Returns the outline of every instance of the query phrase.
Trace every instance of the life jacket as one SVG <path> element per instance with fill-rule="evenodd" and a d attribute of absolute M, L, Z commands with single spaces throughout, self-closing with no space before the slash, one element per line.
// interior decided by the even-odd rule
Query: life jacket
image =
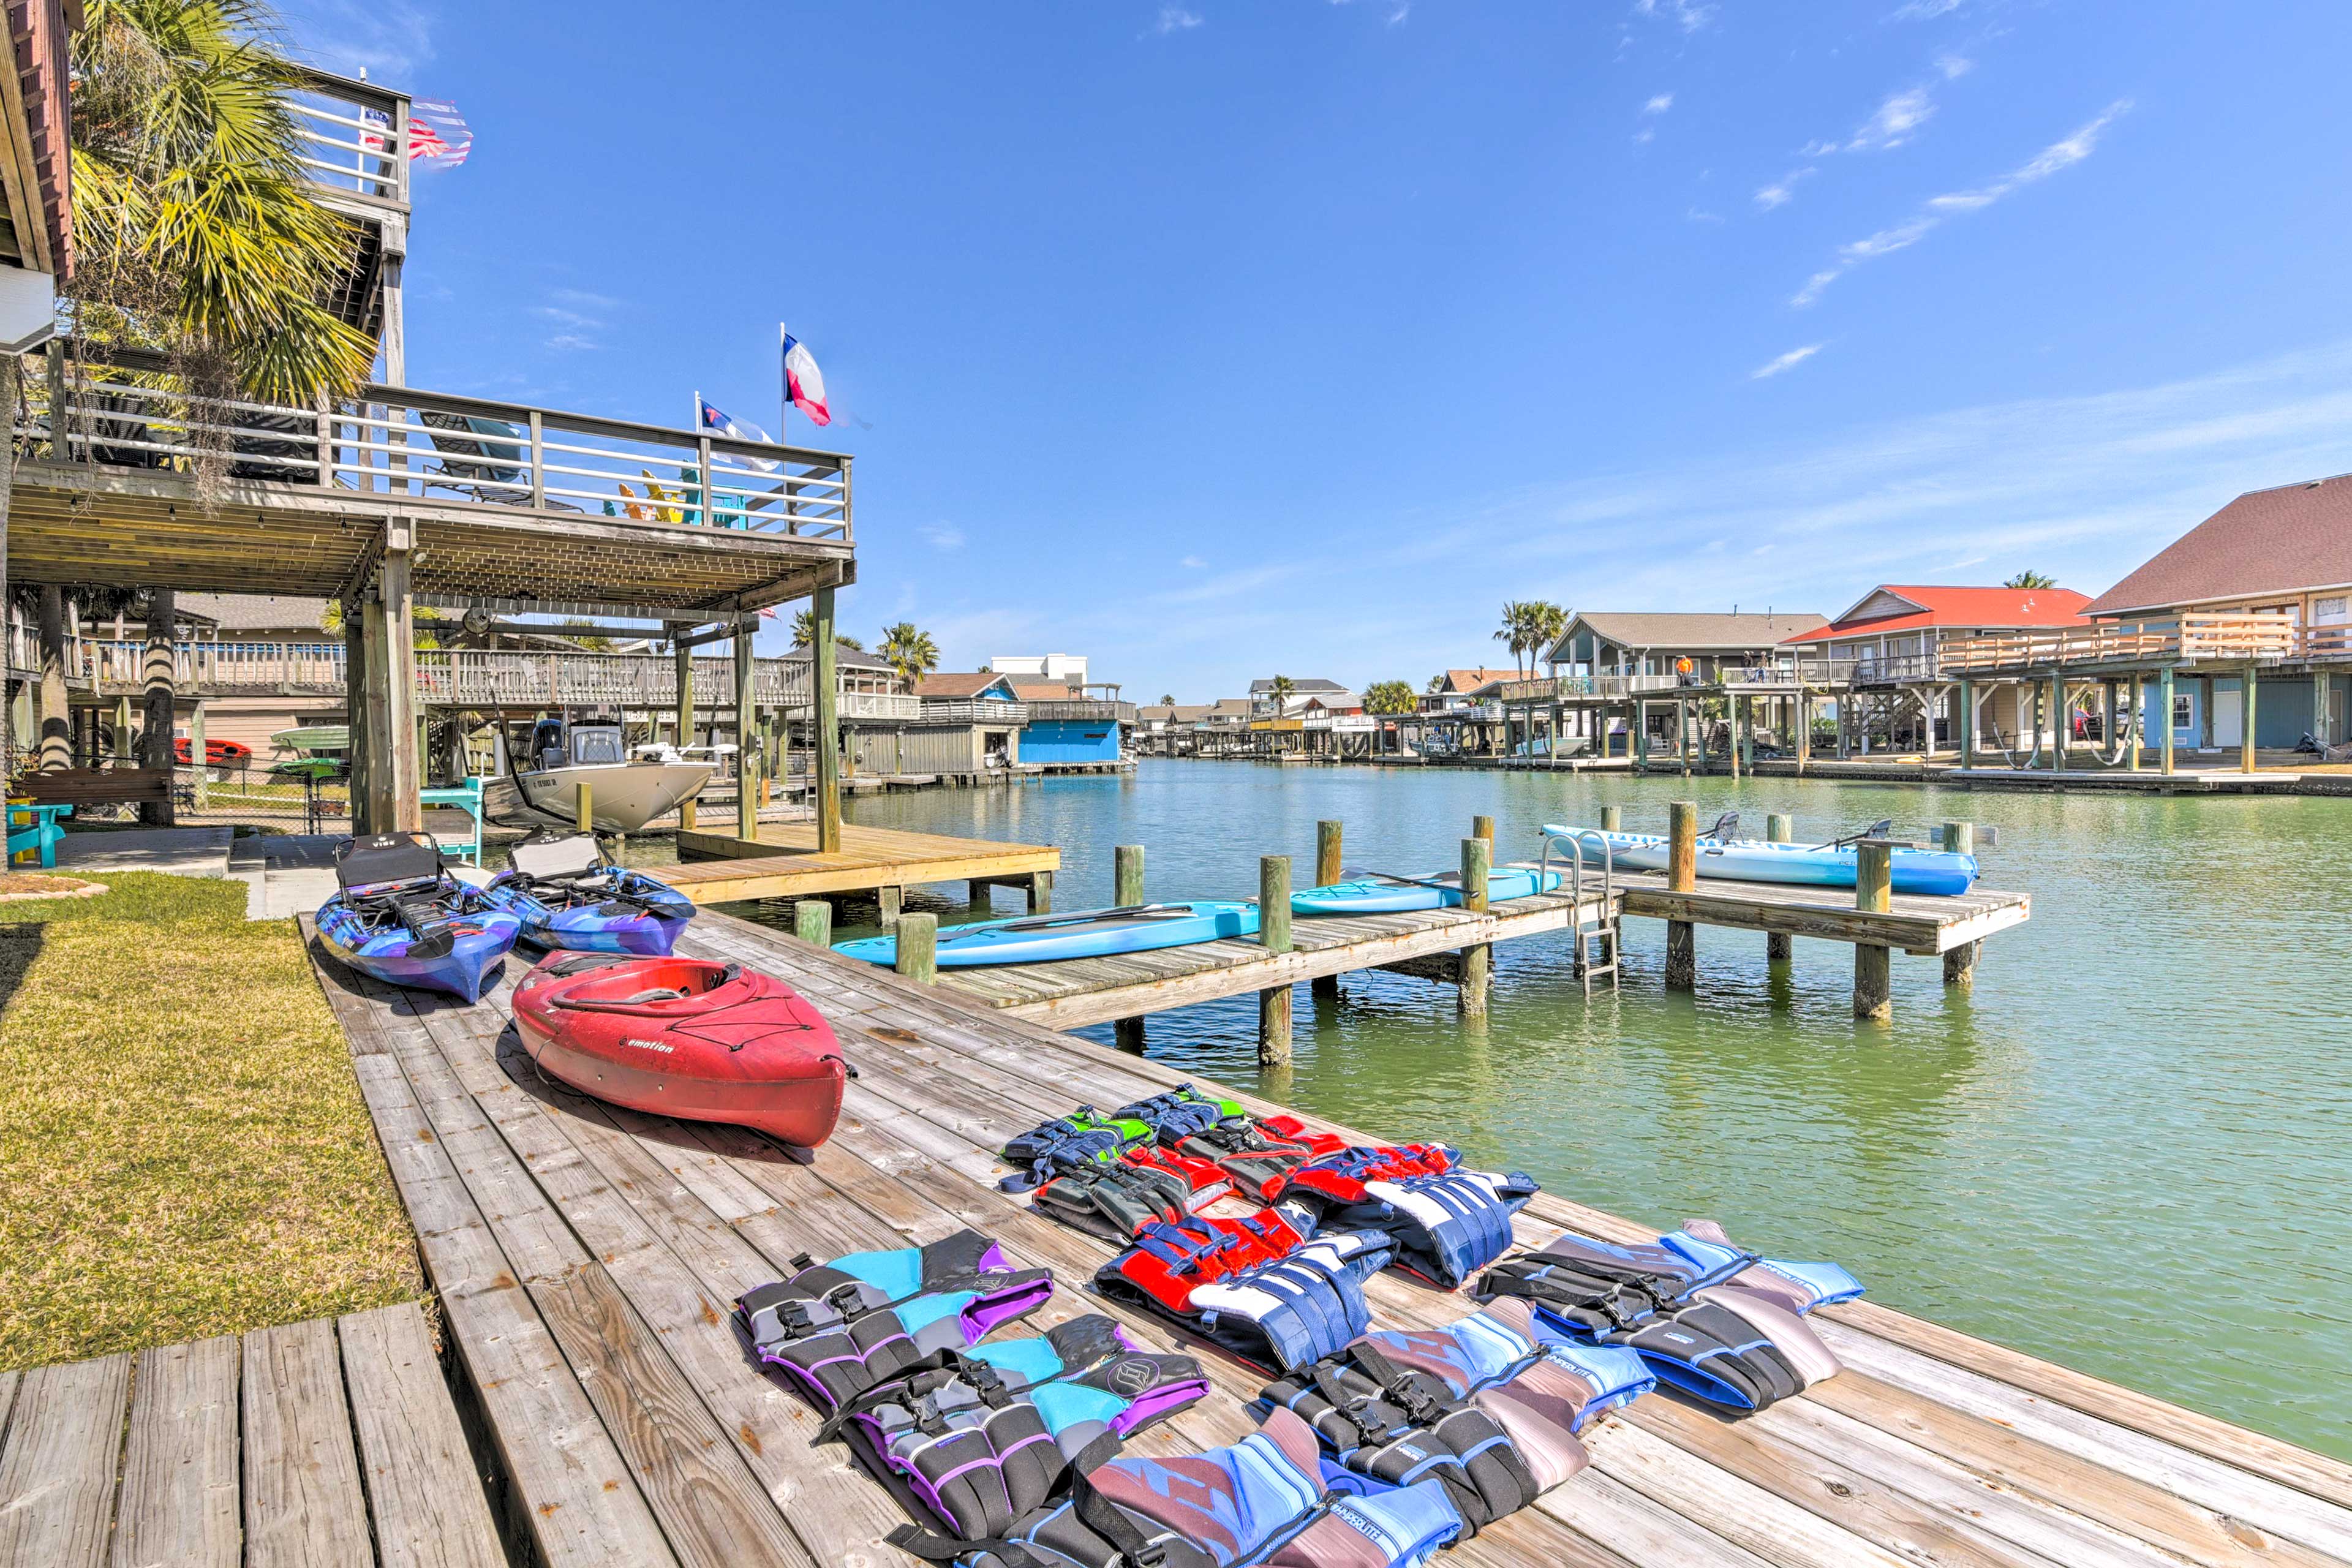
<path fill-rule="evenodd" d="M 820 1443 L 845 1428 L 855 1430 L 885 1469 L 900 1477 L 956 1542 L 998 1535 L 1063 1491 L 1072 1464 L 1099 1464 L 1128 1436 L 1198 1401 L 1209 1388 L 1196 1359 L 1186 1355 L 1150 1353 L 1135 1344 L 1113 1321 L 1097 1313 L 1057 1325 L 1044 1336 L 940 1352 L 923 1368 L 869 1389 L 841 1405 L 819 1434 Z M 893 1532 L 893 1541 L 937 1544 L 941 1533 L 918 1525 Z"/>
<path fill-rule="evenodd" d="M 1179 1221 L 1232 1191 L 1229 1180 L 1214 1163 L 1151 1146 L 1140 1146 L 1111 1159 L 1076 1161 L 1065 1163 L 1037 1188 L 1034 1202 L 1040 1210 L 1091 1232 L 1125 1243 L 1150 1223 Z"/>
<path fill-rule="evenodd" d="M 969 1348 L 997 1326 L 1032 1312 L 1050 1297 L 1053 1286 L 1049 1269 L 1011 1269 L 992 1240 L 969 1228 L 921 1247 L 852 1254 L 820 1266 L 803 1253 L 793 1260 L 797 1271 L 787 1279 L 757 1287 L 738 1300 L 731 1314 L 740 1331 L 766 1363 L 780 1368 L 826 1410 L 943 1350 Z"/>
<path fill-rule="evenodd" d="M 1116 1152 L 1136 1143 L 1150 1142 L 1155 1135 L 1150 1124 L 1139 1120 L 1114 1121 L 1103 1118 L 1089 1105 L 1063 1117 L 1054 1119 L 1008 1140 L 999 1156 L 1016 1167 L 1031 1167 L 1053 1155 L 1103 1150 Z M 1006 1191 L 1023 1190 L 1008 1186 Z"/>
<path fill-rule="evenodd" d="M 1267 1211 L 1243 1218 L 1199 1216 L 1144 1226 L 1130 1247 L 1099 1269 L 1095 1283 L 1104 1296 L 1157 1313 L 1213 1341 L 1240 1358 L 1264 1369 L 1286 1371 L 1309 1364 L 1366 1331 L 1370 1319 L 1360 1283 L 1386 1265 L 1391 1254 L 1380 1237 L 1346 1231 L 1309 1238 L 1276 1212 Z"/>
<path fill-rule="evenodd" d="M 1495 1265 L 1481 1277 L 1474 1292 L 1480 1300 L 1520 1296 L 1534 1305 L 1536 1327 L 1585 1343 L 1630 1347 L 1642 1354 L 1659 1378 L 1704 1401 L 1739 1410 L 1760 1410 L 1837 1373 L 1840 1364 L 1825 1344 L 1783 1303 L 1798 1278 L 1790 1269 L 1833 1269 L 1843 1284 L 1820 1274 L 1815 1279 L 1832 1293 L 1811 1298 L 1816 1302 L 1859 1293 L 1861 1287 L 1835 1265 L 1769 1265 L 1758 1256 L 1685 1232 L 1656 1244 L 1620 1245 L 1564 1234 L 1539 1250 Z M 1770 1291 L 1748 1287 L 1751 1276 L 1776 1287 Z"/>
<path fill-rule="evenodd" d="M 1308 1162 L 1289 1173 L 1276 1201 L 1304 1205 L 1317 1226 L 1381 1231 L 1394 1247 L 1396 1266 L 1451 1290 L 1479 1269 L 1499 1258 L 1512 1245 L 1511 1217 L 1540 1189 L 1532 1179 L 1520 1173 L 1501 1173 L 1461 1169 L 1454 1164 L 1452 1152 L 1353 1147 Z"/>
<path fill-rule="evenodd" d="M 1307 1162 L 1347 1152 L 1349 1146 L 1337 1134 L 1310 1132 L 1298 1119 L 1286 1115 L 1253 1118 L 1236 1100 L 1210 1099 L 1187 1086 L 1119 1108 L 1118 1118 L 1150 1123 L 1162 1147 L 1215 1163 L 1229 1175 L 1238 1194 L 1261 1203 L 1273 1203 L 1290 1173 Z M 1454 1168 L 1454 1152 L 1440 1144 L 1411 1144 L 1381 1148 L 1402 1173 L 1436 1173 Z"/>
<path fill-rule="evenodd" d="M 1069 1497 L 995 1540 L 969 1543 L 964 1561 L 977 1568 L 1416 1568 L 1461 1534 L 1464 1523 L 1442 1487 L 1433 1482 L 1398 1488 L 1372 1497 L 1337 1493 L 1326 1482 L 1314 1435 L 1296 1415 L 1276 1408 L 1257 1432 L 1229 1447 L 1167 1459 L 1119 1457 L 1074 1478 Z"/>

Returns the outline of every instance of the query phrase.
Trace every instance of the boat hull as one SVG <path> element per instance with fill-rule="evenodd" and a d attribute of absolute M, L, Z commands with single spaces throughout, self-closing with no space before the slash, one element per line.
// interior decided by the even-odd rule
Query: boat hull
<path fill-rule="evenodd" d="M 814 1147 L 830 1136 L 839 1117 L 846 1069 L 835 1035 L 814 1007 L 780 980 L 727 966 L 678 957 L 607 960 L 574 953 L 552 953 L 516 988 L 513 1018 L 524 1047 L 543 1071 L 588 1095 L 646 1113 L 751 1127 L 796 1147 Z M 688 996 L 638 1003 L 630 999 L 651 991 L 688 989 Z"/>
<path fill-rule="evenodd" d="M 406 932 L 367 932 L 339 892 L 320 908 L 316 919 L 320 941 L 330 952 L 348 966 L 393 985 L 446 993 L 469 1003 L 478 1000 L 491 971 L 499 965 L 520 934 L 520 921 L 511 913 L 489 908 L 459 913 L 457 939 L 447 954 L 413 956 Z"/>
<path fill-rule="evenodd" d="M 1738 840 L 1722 844 L 1701 838 L 1698 843 L 1696 872 L 1700 878 L 1794 885 L 1852 888 L 1857 879 L 1858 852 L 1853 846 L 1833 848 Z M 1971 855 L 1897 847 L 1891 852 L 1892 891 L 1902 895 L 1956 896 L 1968 892 L 1979 876 L 1978 861 Z M 1608 840 L 1612 865 L 1621 869 L 1664 871 L 1670 856 L 1669 840 L 1658 836 L 1589 831 L 1574 840 L 1586 865 L 1601 865 L 1601 852 L 1594 838 Z M 1565 836 L 1580 830 L 1546 824 L 1545 834 Z"/>
<path fill-rule="evenodd" d="M 1407 882 L 1373 879 L 1361 879 L 1299 891 L 1292 897 L 1292 912 L 1303 916 L 1337 916 L 1409 911 L 1460 907 L 1464 901 L 1458 872 L 1435 873 Z M 1489 872 L 1488 897 L 1490 903 L 1531 896 L 1558 888 L 1568 875 L 1563 870 L 1541 874 L 1537 868 L 1495 867 Z"/>
<path fill-rule="evenodd" d="M 976 922 L 939 931 L 936 963 L 941 967 L 968 967 L 1033 963 L 1160 950 L 1223 939 L 1254 936 L 1260 929 L 1257 907 L 1248 901 L 1202 901 L 1155 907 L 1190 912 L 1170 918 L 1118 918 L 1115 911 L 1094 911 L 1099 919 L 1088 921 L 1084 914 Z M 878 964 L 896 964 L 896 937 L 881 936 L 837 944 L 836 952 Z M 1053 924 L 1035 923 L 1051 918 Z"/>
<path fill-rule="evenodd" d="M 520 773 L 515 775 L 523 804 L 543 816 L 568 823 L 576 822 L 578 792 L 583 783 L 590 787 L 592 821 L 596 832 L 635 833 L 697 795 L 717 773 L 714 763 L 635 763 L 567 767 Z"/>

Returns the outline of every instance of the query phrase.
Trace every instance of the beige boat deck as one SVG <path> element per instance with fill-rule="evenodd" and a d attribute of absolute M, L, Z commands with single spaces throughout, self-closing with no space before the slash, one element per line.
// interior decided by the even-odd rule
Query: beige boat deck
<path fill-rule="evenodd" d="M 999 842 L 844 823 L 838 850 L 819 852 L 814 821 L 761 823 L 756 840 L 741 837 L 739 825 L 730 822 L 728 831 L 683 829 L 677 834 L 678 867 L 661 868 L 661 878 L 698 904 L 875 891 L 954 881 L 982 885 L 1000 882 L 1028 887 L 1034 907 L 1049 902 L 1052 879 L 1060 865 L 1060 851 L 1053 847 Z"/>
<path fill-rule="evenodd" d="M 420 1302 L 0 1375 L 0 1568 L 502 1568 L 508 1561 Z"/>
<path fill-rule="evenodd" d="M 993 1149 L 1007 1135 L 1081 1102 L 1108 1107 L 1173 1085 L 1183 1075 L 709 911 L 680 948 L 757 965 L 799 986 L 829 1016 L 858 1071 L 836 1136 L 804 1158 L 736 1129 L 676 1123 L 588 1100 L 538 1076 L 509 1030 L 507 985 L 478 1005 L 374 986 L 320 957 L 320 980 L 351 1037 L 356 1068 L 513 1503 L 547 1564 L 911 1564 L 880 1541 L 903 1512 L 838 1447 L 811 1447 L 816 1415 L 750 1364 L 724 1317 L 737 1293 L 790 1271 L 792 1256 L 910 1245 L 977 1226 L 1023 1265 L 1052 1267 L 1063 1287 L 1034 1323 L 1108 1309 L 1163 1345 L 1171 1332 L 1089 1296 L 1082 1285 L 1112 1249 L 995 1191 Z M 1737 1422 L 1657 1394 L 1589 1428 L 1592 1468 L 1441 1561 L 1512 1568 L 1886 1568 L 1927 1563 L 1965 1568 L 2220 1568 L 2352 1561 L 2352 1467 L 1864 1301 L 1815 1316 L 1848 1371 L 1801 1397 Z M 1149 1452 L 1217 1444 L 1243 1436 L 1258 1376 L 1200 1346 L 1218 1394 L 1139 1441 Z M 1619 1238 L 1656 1232 L 1578 1205 L 1566 1188 L 1538 1198 L 1518 1226 L 1531 1244 L 1564 1226 Z M 1473 1310 L 1469 1300 L 1383 1276 L 1368 1291 L 1381 1323 L 1426 1324 Z"/>

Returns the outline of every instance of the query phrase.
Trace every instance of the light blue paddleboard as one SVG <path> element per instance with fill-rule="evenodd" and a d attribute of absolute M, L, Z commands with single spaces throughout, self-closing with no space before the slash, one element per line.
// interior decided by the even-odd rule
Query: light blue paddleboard
<path fill-rule="evenodd" d="M 1190 901 L 983 921 L 941 929 L 937 935 L 937 964 L 945 967 L 1009 964 L 1110 955 L 1183 946 L 1219 939 L 1255 936 L 1260 928 L 1257 906 L 1248 901 Z M 835 952 L 877 964 L 896 964 L 896 937 L 881 936 L 838 943 Z"/>
<path fill-rule="evenodd" d="M 1703 837 L 1697 841 L 1696 875 L 1705 878 L 1812 886 L 1853 887 L 1857 873 L 1858 852 L 1853 845 L 1836 847 L 1740 840 L 1721 843 Z M 1973 856 L 1952 852 L 1896 847 L 1891 851 L 1892 892 L 1952 897 L 1969 892 L 1979 872 Z M 1609 842 L 1612 865 L 1618 869 L 1666 870 L 1671 844 L 1665 837 L 1544 825 L 1542 831 L 1549 836 L 1583 835 L 1574 839 L 1587 865 L 1601 863 L 1596 837 Z"/>
<path fill-rule="evenodd" d="M 1294 914 L 1341 916 L 1407 911 L 1458 907 L 1464 902 L 1458 870 L 1407 879 L 1363 877 L 1293 893 L 1292 907 Z M 1539 873 L 1535 868 L 1493 867 L 1488 875 L 1489 903 L 1527 897 L 1559 888 L 1567 874 L 1561 870 L 1541 874 L 1542 887 L 1537 887 Z"/>

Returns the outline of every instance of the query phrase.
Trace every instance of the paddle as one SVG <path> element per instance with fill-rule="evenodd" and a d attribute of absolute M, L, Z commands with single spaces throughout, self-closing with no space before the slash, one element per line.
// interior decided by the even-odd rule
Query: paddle
<path fill-rule="evenodd" d="M 1342 868 L 1341 880 L 1373 879 L 1394 884 L 1423 887 L 1459 892 L 1459 875 L 1427 879 L 1412 878 L 1366 868 Z"/>
<path fill-rule="evenodd" d="M 1855 835 L 1835 839 L 1826 844 L 1813 847 L 1815 850 L 1827 849 L 1837 849 L 1854 845 L 1866 838 L 1882 837 L 1891 833 L 1893 826 L 1892 819 L 1881 819 Z"/>
<path fill-rule="evenodd" d="M 1144 921 L 1185 918 L 1195 913 L 1189 905 L 1146 904 L 1078 912 L 1065 916 L 1043 916 L 999 923 L 990 922 L 958 928 L 938 933 L 937 942 L 941 944 L 989 931 L 1026 931 L 1062 928 L 1114 919 Z"/>

